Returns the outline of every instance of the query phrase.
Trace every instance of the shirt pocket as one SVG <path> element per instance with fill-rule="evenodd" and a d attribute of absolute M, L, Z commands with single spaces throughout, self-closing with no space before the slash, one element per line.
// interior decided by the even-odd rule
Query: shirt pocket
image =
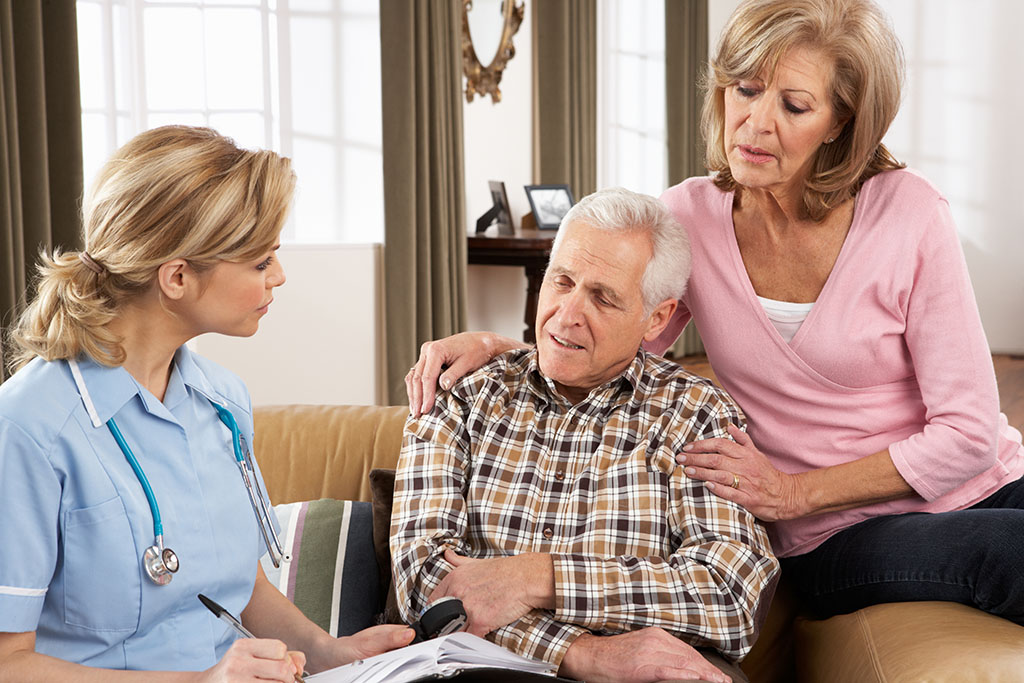
<path fill-rule="evenodd" d="M 64 532 L 65 622 L 69 625 L 100 631 L 133 631 L 137 629 L 141 608 L 141 557 L 137 551 L 128 518 L 121 499 L 116 497 L 98 505 L 67 511 Z"/>

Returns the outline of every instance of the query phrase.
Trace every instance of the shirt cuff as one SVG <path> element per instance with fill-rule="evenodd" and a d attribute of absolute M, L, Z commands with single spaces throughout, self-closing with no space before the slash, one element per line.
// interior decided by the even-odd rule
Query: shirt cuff
<path fill-rule="evenodd" d="M 28 632 L 37 630 L 45 598 L 46 589 L 29 589 L 5 586 L 0 586 L 0 632 Z"/>
<path fill-rule="evenodd" d="M 554 619 L 579 625 L 593 631 L 600 631 L 606 628 L 607 622 L 605 591 L 606 582 L 602 577 L 604 573 L 604 561 L 591 556 L 572 554 L 552 554 L 555 584 L 555 608 Z"/>
<path fill-rule="evenodd" d="M 497 630 L 490 636 L 495 643 L 513 651 L 522 656 L 559 666 L 568 649 L 577 638 L 590 631 L 582 627 L 557 621 L 547 612 L 534 611 L 521 619 Z"/>

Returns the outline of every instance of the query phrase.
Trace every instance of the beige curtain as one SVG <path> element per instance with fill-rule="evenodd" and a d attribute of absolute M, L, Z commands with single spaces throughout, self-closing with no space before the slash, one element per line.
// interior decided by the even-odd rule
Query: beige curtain
<path fill-rule="evenodd" d="M 461 2 L 457 0 L 380 0 L 385 222 L 384 268 L 384 314 L 386 357 L 387 401 L 394 406 L 407 403 L 403 379 L 409 367 L 415 362 L 421 343 L 464 330 L 466 323 L 466 237 L 463 156 L 461 36 Z"/>
<path fill-rule="evenodd" d="M 703 99 L 699 81 L 708 61 L 708 15 L 707 0 L 665 0 L 666 23 L 666 101 L 669 187 L 690 177 L 705 174 L 703 142 L 699 131 L 700 113 Z M 677 357 L 705 352 L 695 325 L 691 322 L 670 350 Z"/>
<path fill-rule="evenodd" d="M 533 176 L 536 183 L 569 184 L 575 200 L 596 190 L 597 147 L 596 120 L 597 101 L 596 84 L 596 0 L 535 0 L 532 4 L 533 82 Z"/>
<path fill-rule="evenodd" d="M 0 0 L 0 191 L 0 319 L 5 333 L 23 305 L 40 249 L 61 245 L 76 249 L 81 239 L 79 205 L 83 187 L 81 119 L 75 3 L 69 0 Z M 0 348 L 0 382 L 6 375 L 6 361 Z"/>

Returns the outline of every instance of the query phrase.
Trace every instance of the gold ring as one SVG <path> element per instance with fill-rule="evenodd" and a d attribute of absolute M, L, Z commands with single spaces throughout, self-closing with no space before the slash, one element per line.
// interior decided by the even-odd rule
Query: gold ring
<path fill-rule="evenodd" d="M 739 488 L 740 483 L 740 479 L 738 475 L 734 473 L 733 475 L 733 479 L 732 488 L 737 489 Z"/>

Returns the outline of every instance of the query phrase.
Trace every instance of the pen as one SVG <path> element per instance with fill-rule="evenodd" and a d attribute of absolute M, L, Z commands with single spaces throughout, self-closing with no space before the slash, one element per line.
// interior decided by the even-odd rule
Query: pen
<path fill-rule="evenodd" d="M 202 594 L 198 594 L 198 598 L 206 608 L 210 610 L 217 618 L 225 622 L 241 636 L 247 638 L 255 638 L 255 636 L 244 627 L 238 619 L 213 600 Z M 304 683 L 304 677 L 295 673 L 295 682 Z"/>

